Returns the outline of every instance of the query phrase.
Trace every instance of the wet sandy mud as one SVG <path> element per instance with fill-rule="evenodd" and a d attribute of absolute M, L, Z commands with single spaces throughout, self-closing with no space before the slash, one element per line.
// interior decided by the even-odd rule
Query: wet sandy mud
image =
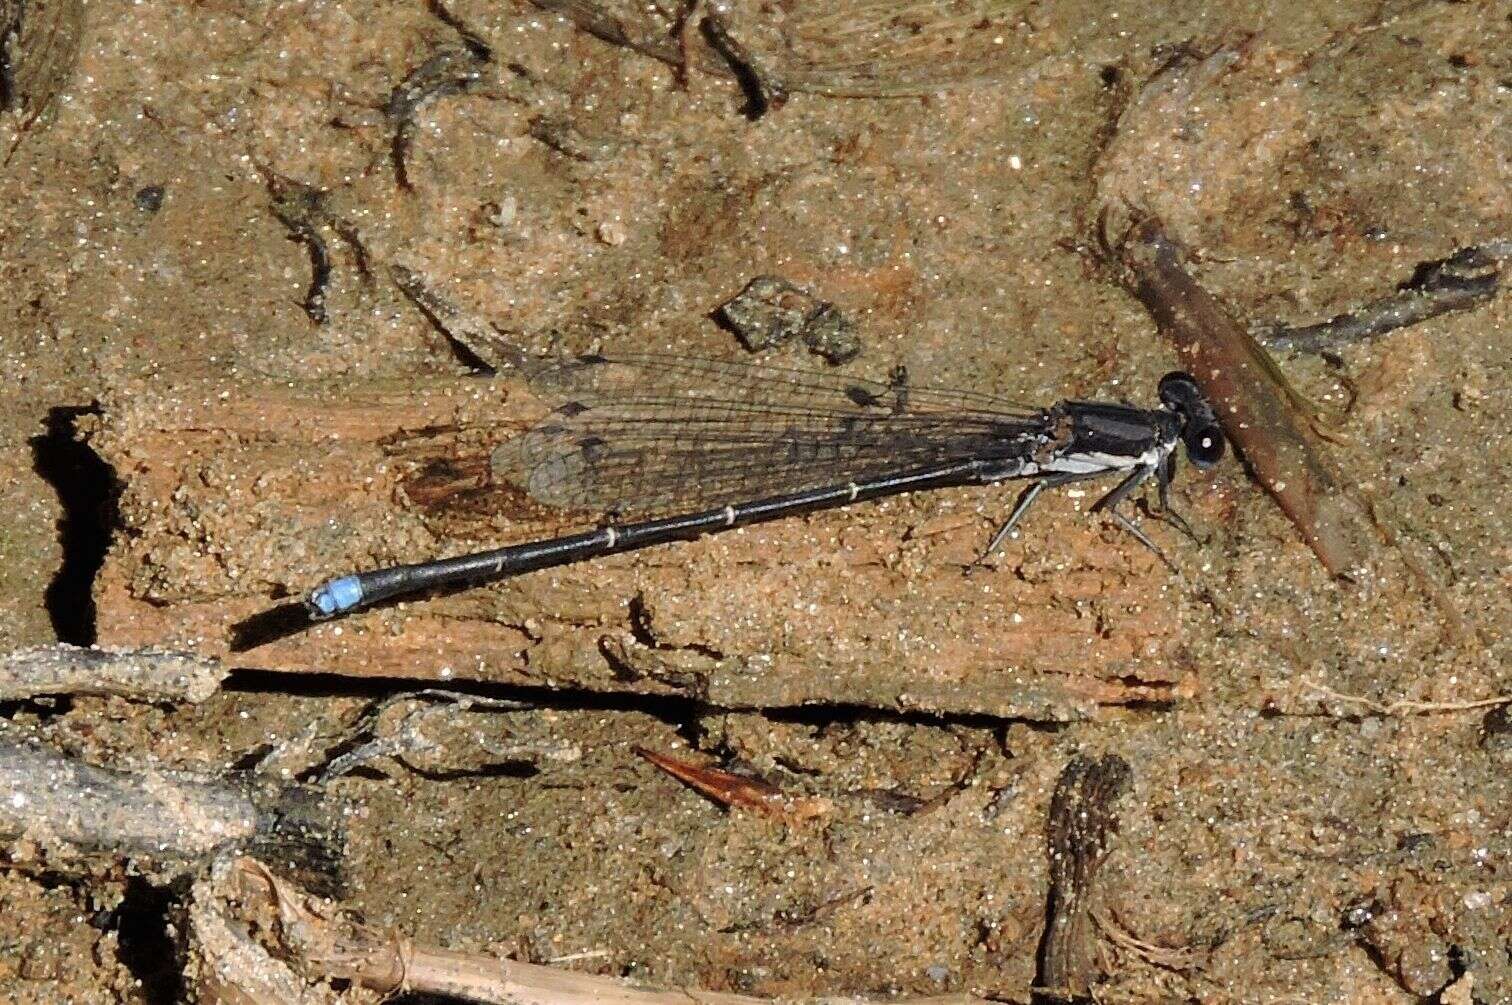
<path fill-rule="evenodd" d="M 749 9 L 678 39 L 677 12 L 610 4 L 171 4 L 91 4 L 66 83 L 4 113 L 0 178 L 0 452 L 0 648 L 64 641 L 177 648 L 226 661 L 229 685 L 193 708 L 92 697 L 7 704 L 7 717 L 70 754 L 120 766 L 300 772 L 351 749 L 386 695 L 437 685 L 518 704 L 459 712 L 435 744 L 373 758 L 327 784 L 349 809 L 341 900 L 372 922 L 439 944 L 648 983 L 773 997 L 971 995 L 1028 1002 L 1041 978 L 1051 881 L 1046 818 L 1068 763 L 1116 755 L 1129 769 L 1082 927 L 1081 975 L 1099 1001 L 1512 1001 L 1512 732 L 1508 728 L 1510 317 L 1506 288 L 1478 306 L 1318 355 L 1277 355 L 1283 373 L 1329 420 L 1328 460 L 1368 505 L 1379 562 L 1352 582 L 1331 576 L 1239 458 L 1177 475 L 1172 498 L 1199 541 L 1135 509 L 1177 571 L 1089 512 L 1098 486 L 1046 494 L 986 567 L 966 572 L 1017 497 L 1014 485 L 913 494 L 384 607 L 311 628 L 270 617 L 330 574 L 590 528 L 603 514 L 551 510 L 500 483 L 489 459 L 553 408 L 511 362 L 588 351 L 752 359 L 715 312 L 759 276 L 777 276 L 844 315 L 862 351 L 836 369 L 794 337 L 757 357 L 778 365 L 971 389 L 1037 405 L 1079 397 L 1146 404 L 1179 358 L 1097 247 L 1100 219 L 1134 210 L 1162 218 L 1196 278 L 1243 324 L 1312 324 L 1389 294 L 1423 263 L 1512 238 L 1512 23 L 1499 5 L 983 4 L 977 14 L 907 3 L 884 31 L 866 3 Z M 25 847 L 0 879 L 0 983 L 13 1001 L 172 1001 L 185 987 L 171 953 L 175 890 L 114 870 L 62 878 Z M 637 747 L 762 781 L 804 813 L 723 807 L 635 754 Z"/>

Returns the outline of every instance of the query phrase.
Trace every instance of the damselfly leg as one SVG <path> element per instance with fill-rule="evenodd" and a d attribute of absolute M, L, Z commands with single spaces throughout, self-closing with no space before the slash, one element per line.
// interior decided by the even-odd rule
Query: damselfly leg
<path fill-rule="evenodd" d="M 1152 515 L 1157 519 L 1174 527 L 1197 546 L 1203 543 L 1191 526 L 1171 504 L 1168 492 L 1174 475 L 1174 456 L 1167 458 L 1166 463 L 1157 475 L 1159 512 Z"/>
<path fill-rule="evenodd" d="M 1174 573 L 1179 575 L 1180 571 L 1158 546 L 1148 537 L 1138 525 L 1118 511 L 1117 507 L 1139 486 L 1158 471 L 1156 465 L 1141 465 L 1113 489 L 1097 501 L 1090 509 L 1090 513 L 1104 512 L 1117 524 L 1152 552 Z M 1161 489 L 1165 487 L 1163 479 Z"/>
<path fill-rule="evenodd" d="M 1041 492 L 1048 488 L 1057 488 L 1073 482 L 1098 477 L 1099 473 L 1061 475 L 1045 477 L 1032 482 L 1026 490 L 1021 493 L 1009 517 L 993 536 L 984 550 L 968 568 L 973 569 L 983 566 L 1009 536 Z"/>

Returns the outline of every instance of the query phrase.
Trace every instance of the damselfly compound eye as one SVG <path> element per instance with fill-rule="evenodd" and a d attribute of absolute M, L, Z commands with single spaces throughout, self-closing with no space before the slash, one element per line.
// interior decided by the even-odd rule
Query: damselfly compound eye
<path fill-rule="evenodd" d="M 1198 469 L 1206 469 L 1218 463 L 1225 451 L 1225 439 L 1219 426 L 1215 423 L 1188 429 L 1182 436 L 1189 459 Z"/>

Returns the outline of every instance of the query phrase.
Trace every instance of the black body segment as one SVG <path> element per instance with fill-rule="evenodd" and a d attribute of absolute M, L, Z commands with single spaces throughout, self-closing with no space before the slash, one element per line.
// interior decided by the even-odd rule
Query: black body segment
<path fill-rule="evenodd" d="M 1189 460 L 1200 469 L 1210 468 L 1222 458 L 1225 448 L 1225 438 L 1213 407 L 1202 394 L 1194 379 L 1188 374 L 1179 371 L 1166 374 L 1158 384 L 1158 395 L 1161 403 L 1182 419 L 1181 435 Z"/>
<path fill-rule="evenodd" d="M 1162 443 L 1175 440 L 1179 433 L 1179 422 L 1174 415 L 1160 411 L 1136 409 L 1126 405 L 1092 402 L 1072 402 L 1062 405 L 1070 428 L 1071 440 L 1063 452 L 1068 455 L 1123 457 L 1135 458 L 1159 447 Z"/>

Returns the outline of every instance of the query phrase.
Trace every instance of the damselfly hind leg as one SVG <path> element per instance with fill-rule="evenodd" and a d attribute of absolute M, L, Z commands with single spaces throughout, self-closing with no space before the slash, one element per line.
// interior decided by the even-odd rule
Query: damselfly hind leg
<path fill-rule="evenodd" d="M 1012 532 L 1040 493 L 1047 488 L 1056 488 L 1075 482 L 1099 476 L 1100 472 L 1058 475 L 1041 477 L 1035 481 L 1021 494 L 1008 518 L 993 536 L 985 549 L 973 563 L 967 567 L 968 571 L 983 566 Z"/>
<path fill-rule="evenodd" d="M 1153 466 L 1144 465 L 1137 468 L 1113 489 L 1097 501 L 1090 509 L 1091 513 L 1105 512 L 1118 525 L 1151 551 L 1173 572 L 1179 575 L 1180 571 L 1157 545 L 1132 521 L 1116 509 L 1133 491 L 1157 471 Z"/>

